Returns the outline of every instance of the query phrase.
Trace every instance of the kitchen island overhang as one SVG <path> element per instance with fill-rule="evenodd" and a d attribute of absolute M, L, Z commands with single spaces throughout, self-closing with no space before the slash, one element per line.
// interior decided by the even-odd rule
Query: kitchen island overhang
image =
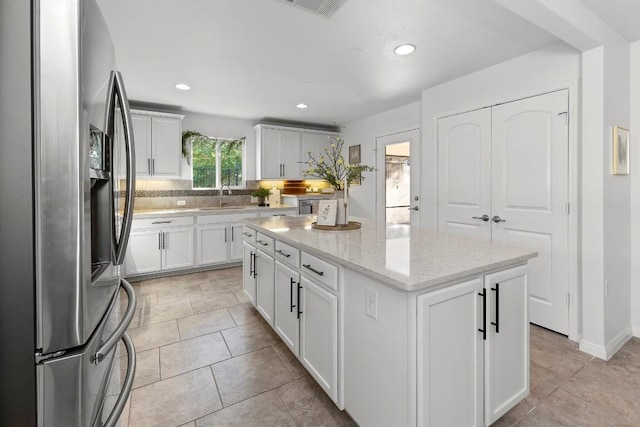
<path fill-rule="evenodd" d="M 271 283 L 263 280 L 256 293 L 275 299 L 271 316 L 265 316 L 264 298 L 258 309 L 338 407 L 347 411 L 359 425 L 490 425 L 529 394 L 528 260 L 538 255 L 533 251 L 406 227 L 389 227 L 364 219 L 360 230 L 335 232 L 311 229 L 314 216 L 250 218 L 244 221 L 254 243 L 245 241 L 246 247 L 260 253 L 261 267 L 267 258 L 274 264 Z M 295 332 L 286 332 L 286 319 L 299 310 Z M 326 328 L 306 326 L 320 317 L 326 321 Z M 324 318 L 316 315 L 324 310 L 319 301 L 327 301 Z M 259 263 L 245 262 L 245 273 Z M 275 292 L 263 292 L 271 285 Z"/>

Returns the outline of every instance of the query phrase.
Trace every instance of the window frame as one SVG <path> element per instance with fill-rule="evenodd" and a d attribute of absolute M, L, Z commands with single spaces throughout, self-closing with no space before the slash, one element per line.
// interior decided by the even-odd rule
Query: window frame
<path fill-rule="evenodd" d="M 190 152 L 191 162 L 191 178 L 192 190 L 219 190 L 222 185 L 228 185 L 226 184 L 221 184 L 222 178 L 222 168 L 218 166 L 222 164 L 221 157 L 221 145 L 226 141 L 241 141 L 241 150 L 242 154 L 241 163 L 241 172 L 242 176 L 240 185 L 229 185 L 229 188 L 234 189 L 246 189 L 246 149 L 247 143 L 246 138 L 210 137 L 212 136 L 203 135 L 203 137 L 215 140 L 216 169 L 215 186 L 211 187 L 194 187 L 194 178 L 193 174 L 194 170 L 193 147 L 193 141 L 190 143 L 192 144 Z"/>

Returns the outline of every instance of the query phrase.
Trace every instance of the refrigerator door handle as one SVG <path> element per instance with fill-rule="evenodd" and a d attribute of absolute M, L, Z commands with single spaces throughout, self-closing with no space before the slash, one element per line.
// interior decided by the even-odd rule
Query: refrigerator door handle
<path fill-rule="evenodd" d="M 122 228 L 120 232 L 120 240 L 114 241 L 115 255 L 113 265 L 121 265 L 124 261 L 126 250 L 128 243 L 133 216 L 135 189 L 135 153 L 133 129 L 130 108 L 121 73 L 117 71 L 112 71 L 113 87 L 113 97 L 117 92 L 120 108 L 122 113 L 126 152 L 126 192 Z M 115 222 L 116 220 L 114 211 L 114 240 L 115 238 Z M 111 106 L 115 109 L 115 104 Z"/>
<path fill-rule="evenodd" d="M 136 309 L 136 297 L 135 292 L 131 285 L 126 280 L 122 279 L 121 281 L 121 285 L 127 293 L 128 297 L 128 304 L 127 309 L 121 322 L 109 337 L 101 344 L 93 358 L 93 363 L 96 364 L 100 363 L 113 348 L 125 333 L 132 319 Z"/>
<path fill-rule="evenodd" d="M 125 332 L 121 337 L 128 354 L 128 359 L 127 370 L 123 387 L 110 415 L 105 422 L 102 427 L 114 427 L 118 421 L 123 411 L 129 396 L 132 389 L 135 371 L 136 369 L 136 356 L 134 347 L 130 337 Z"/>

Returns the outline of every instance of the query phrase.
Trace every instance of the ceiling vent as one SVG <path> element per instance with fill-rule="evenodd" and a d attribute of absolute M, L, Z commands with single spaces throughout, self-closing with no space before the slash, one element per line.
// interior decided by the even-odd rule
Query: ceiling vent
<path fill-rule="evenodd" d="M 281 0 L 299 8 L 320 16 L 327 18 L 329 18 L 348 0 Z"/>

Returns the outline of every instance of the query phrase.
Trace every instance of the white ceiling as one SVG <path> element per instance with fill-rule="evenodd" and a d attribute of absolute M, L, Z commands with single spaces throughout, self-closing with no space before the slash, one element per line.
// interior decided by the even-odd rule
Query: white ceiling
<path fill-rule="evenodd" d="M 640 40 L 640 0 L 580 0 L 584 5 L 601 18 L 604 22 L 629 41 L 632 42 Z"/>
<path fill-rule="evenodd" d="M 329 19 L 317 16 L 277 0 L 98 0 L 114 39 L 119 68 L 124 74 L 130 99 L 215 115 L 260 120 L 265 118 L 331 125 L 342 124 L 418 100 L 422 90 L 554 43 L 557 39 L 490 0 L 349 0 Z M 391 49 L 402 43 L 412 43 L 418 46 L 414 54 L 404 57 L 395 56 Z M 178 82 L 188 82 L 193 88 L 190 92 L 177 91 L 173 85 Z M 295 107 L 300 101 L 309 104 L 309 109 L 300 110 Z"/>

